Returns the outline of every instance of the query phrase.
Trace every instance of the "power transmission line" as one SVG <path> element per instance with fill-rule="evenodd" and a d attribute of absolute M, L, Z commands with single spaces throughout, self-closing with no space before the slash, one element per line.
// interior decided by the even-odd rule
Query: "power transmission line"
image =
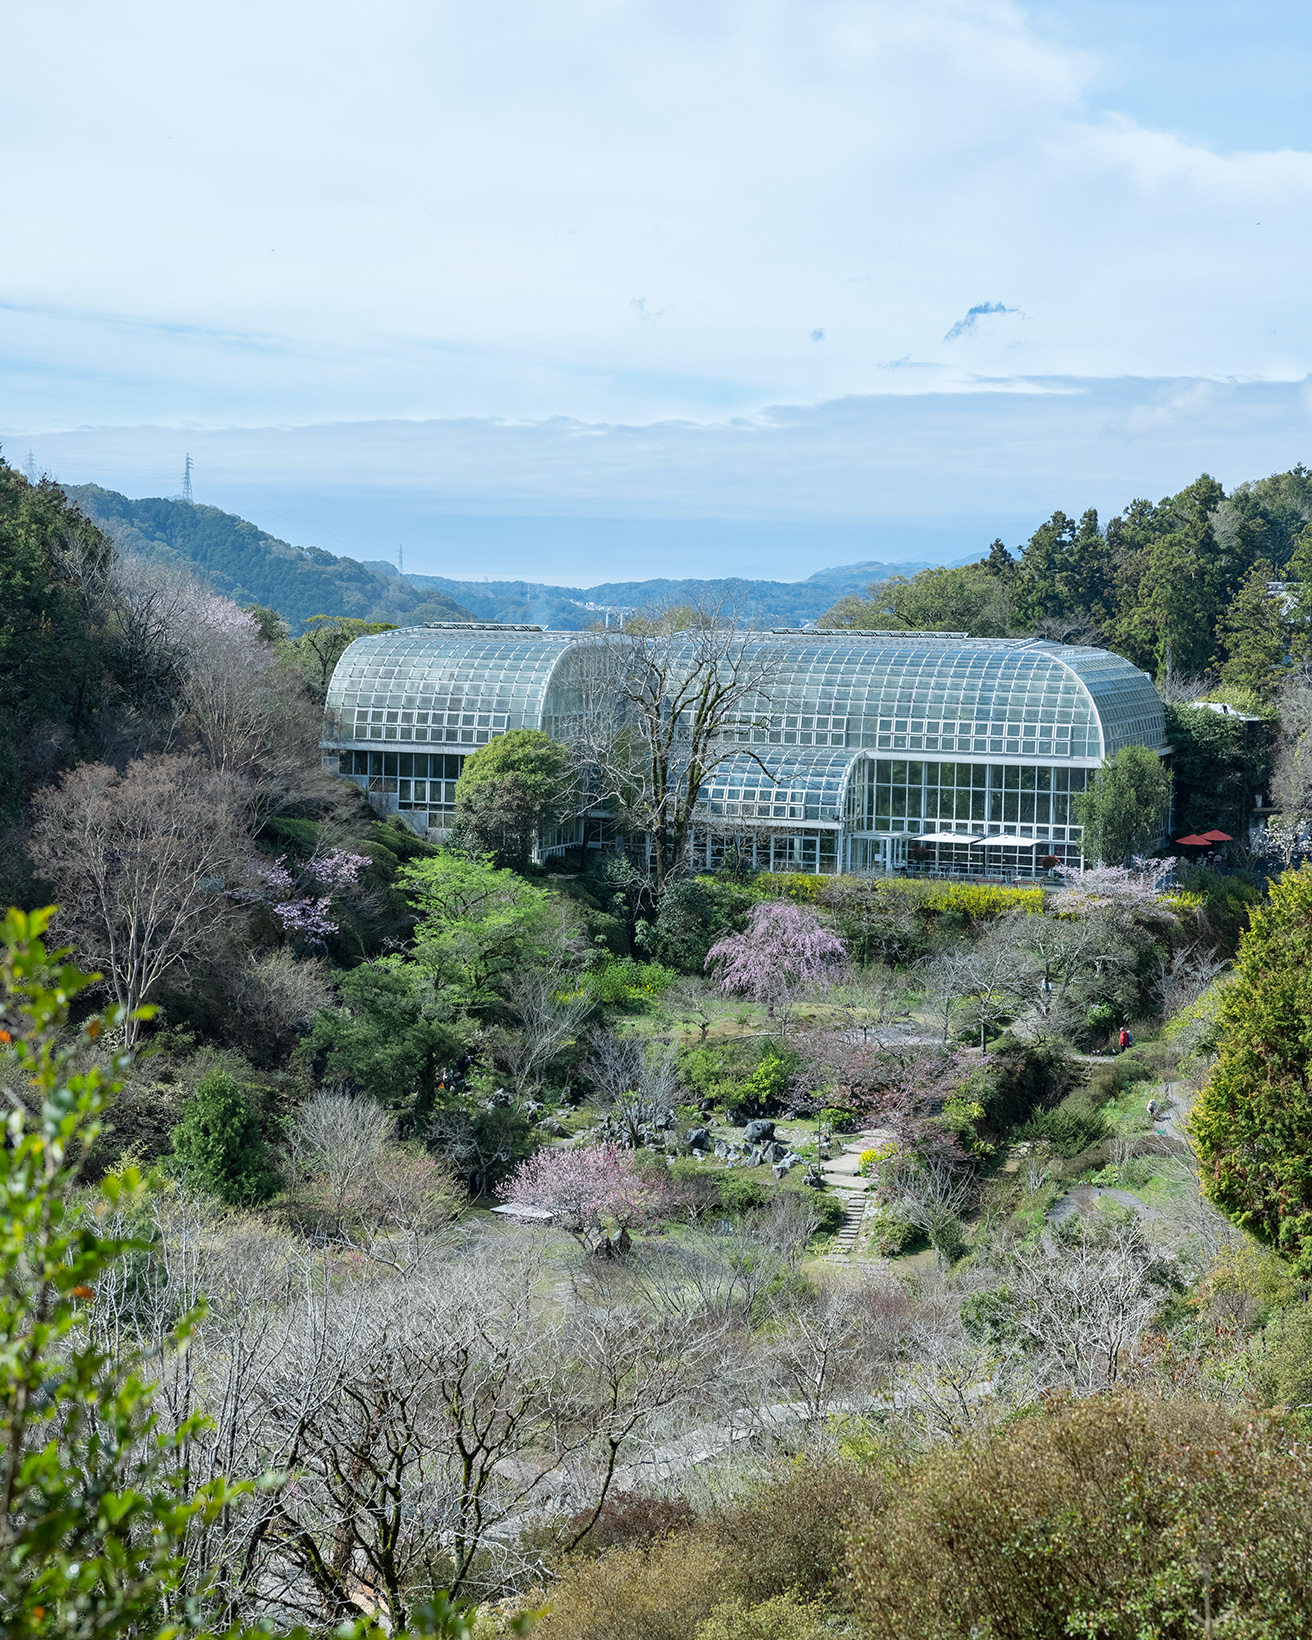
<path fill-rule="evenodd" d="M 193 463 L 189 452 L 185 459 L 184 475 L 182 485 L 181 498 L 188 503 L 193 503 L 192 480 Z"/>

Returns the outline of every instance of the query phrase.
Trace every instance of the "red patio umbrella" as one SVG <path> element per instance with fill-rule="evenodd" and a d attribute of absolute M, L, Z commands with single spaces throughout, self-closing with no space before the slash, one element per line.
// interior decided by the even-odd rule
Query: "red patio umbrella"
<path fill-rule="evenodd" d="M 1211 840 L 1206 837 L 1194 835 L 1190 835 L 1176 839 L 1180 845 L 1206 847 Z"/>
<path fill-rule="evenodd" d="M 1232 841 L 1233 838 L 1219 829 L 1215 829 L 1201 835 L 1205 841 L 1212 842 Z"/>

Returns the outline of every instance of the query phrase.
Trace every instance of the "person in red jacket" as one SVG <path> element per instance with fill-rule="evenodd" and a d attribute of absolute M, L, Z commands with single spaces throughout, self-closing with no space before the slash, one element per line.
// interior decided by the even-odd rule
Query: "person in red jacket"
<path fill-rule="evenodd" d="M 1133 1045 L 1133 1039 L 1129 1029 L 1122 1025 L 1118 1039 L 1118 1051 L 1123 1052 Z"/>

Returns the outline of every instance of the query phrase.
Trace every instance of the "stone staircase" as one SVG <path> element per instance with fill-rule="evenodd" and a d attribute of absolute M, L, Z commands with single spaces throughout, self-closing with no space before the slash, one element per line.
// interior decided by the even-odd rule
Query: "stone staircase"
<path fill-rule="evenodd" d="M 843 1258 L 851 1255 L 866 1211 L 867 1197 L 865 1190 L 837 1191 L 845 1207 L 845 1219 L 837 1234 L 829 1256 Z"/>

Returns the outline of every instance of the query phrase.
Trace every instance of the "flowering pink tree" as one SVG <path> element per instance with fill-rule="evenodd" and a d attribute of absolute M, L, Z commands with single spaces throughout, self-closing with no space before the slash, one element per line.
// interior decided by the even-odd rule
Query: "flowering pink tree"
<path fill-rule="evenodd" d="M 356 885 L 362 871 L 370 864 L 367 856 L 336 849 L 302 863 L 294 871 L 287 866 L 285 854 L 272 861 L 259 861 L 252 871 L 253 885 L 248 892 L 265 903 L 288 935 L 319 946 L 340 926 L 330 913 L 334 896 Z"/>
<path fill-rule="evenodd" d="M 499 1190 L 501 1199 L 544 1209 L 586 1245 L 595 1246 L 605 1229 L 620 1230 L 651 1222 L 666 1204 L 668 1192 L 665 1182 L 640 1171 L 631 1152 L 605 1142 L 577 1149 L 544 1149 L 523 1163 Z"/>
<path fill-rule="evenodd" d="M 843 941 L 826 928 L 811 910 L 786 901 L 766 901 L 753 907 L 745 932 L 724 937 L 707 953 L 706 968 L 716 971 L 721 991 L 749 995 L 756 1001 L 766 1003 L 768 1017 L 776 1018 L 776 1006 L 785 1005 L 793 994 L 844 965 L 849 954 Z"/>

